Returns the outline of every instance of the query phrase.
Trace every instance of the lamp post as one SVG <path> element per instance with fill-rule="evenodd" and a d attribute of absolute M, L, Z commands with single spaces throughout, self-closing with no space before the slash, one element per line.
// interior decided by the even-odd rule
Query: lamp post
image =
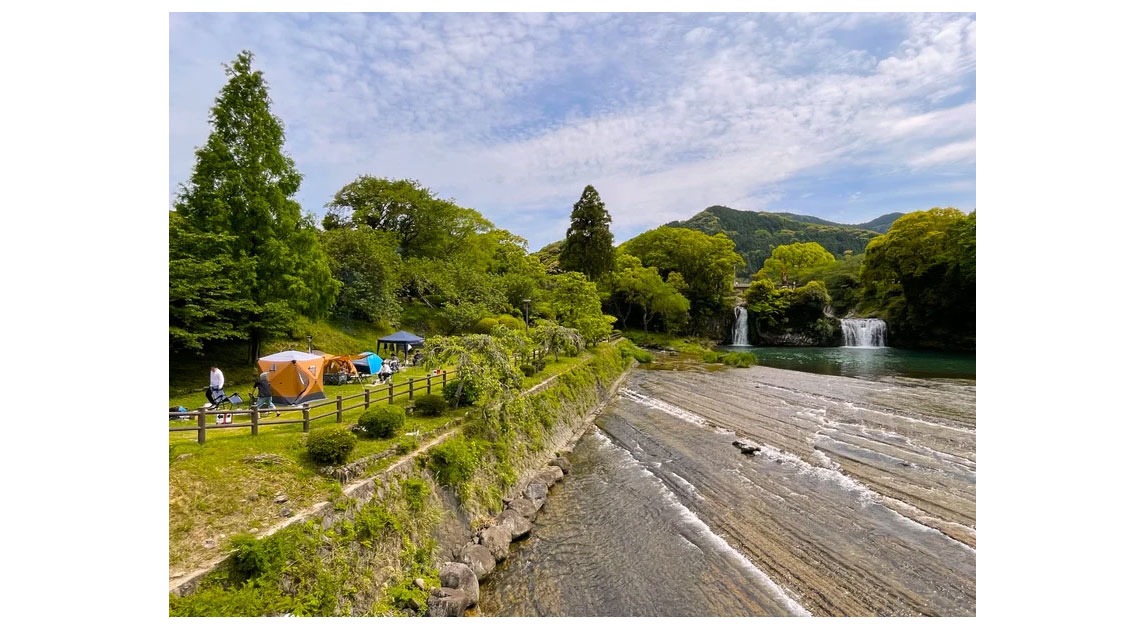
<path fill-rule="evenodd" d="M 528 299 L 524 299 L 523 301 L 525 308 L 525 326 L 527 332 L 529 325 L 529 306 L 532 300 Z"/>

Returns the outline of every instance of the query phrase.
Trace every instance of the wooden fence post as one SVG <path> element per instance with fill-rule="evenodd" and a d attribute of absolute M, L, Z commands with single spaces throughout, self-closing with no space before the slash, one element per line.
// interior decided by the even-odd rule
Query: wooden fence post
<path fill-rule="evenodd" d="M 258 424 L 260 415 L 257 407 L 252 410 L 250 417 L 251 419 L 251 436 L 258 436 Z"/>
<path fill-rule="evenodd" d="M 310 412 L 309 403 L 305 402 L 302 406 L 303 424 L 303 432 L 305 433 L 309 432 L 310 428 Z"/>
<path fill-rule="evenodd" d="M 392 381 L 388 383 L 388 404 L 393 404 L 393 385 Z"/>
<path fill-rule="evenodd" d="M 204 404 L 199 410 L 197 421 L 198 431 L 197 429 L 198 444 L 202 445 L 205 444 L 206 438 L 206 414 L 207 408 Z"/>
<path fill-rule="evenodd" d="M 411 378 L 408 382 L 408 388 L 409 400 L 413 401 L 414 395 L 414 382 Z"/>
<path fill-rule="evenodd" d="M 343 420 L 343 396 L 339 394 L 336 398 L 336 422 L 340 424 Z"/>
<path fill-rule="evenodd" d="M 370 403 L 370 396 L 371 392 L 367 387 L 364 391 L 364 409 L 369 409 Z"/>

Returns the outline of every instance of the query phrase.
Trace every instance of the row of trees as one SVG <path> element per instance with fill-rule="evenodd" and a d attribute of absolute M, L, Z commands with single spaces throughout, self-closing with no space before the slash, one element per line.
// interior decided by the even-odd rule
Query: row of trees
<path fill-rule="evenodd" d="M 976 212 L 965 214 L 954 208 L 935 208 L 903 215 L 892 224 L 887 233 L 871 240 L 864 253 L 837 258 L 817 243 L 804 242 L 778 246 L 764 262 L 744 296 L 748 310 L 755 316 L 756 329 L 764 342 L 786 335 L 799 335 L 814 343 L 830 344 L 838 341 L 839 330 L 832 315 L 878 316 L 886 320 L 896 346 L 959 349 L 973 349 L 975 337 L 975 249 Z"/>
<path fill-rule="evenodd" d="M 525 240 L 492 224 L 476 210 L 439 197 L 418 182 L 361 175 L 340 189 L 327 204 L 320 226 L 293 200 L 302 178 L 284 149 L 283 123 L 270 112 L 270 98 L 261 73 L 252 69 L 252 55 L 245 50 L 226 70 L 228 78 L 210 113 L 211 134 L 198 150 L 191 178 L 178 192 L 170 219 L 170 340 L 172 352 L 201 352 L 215 342 L 247 340 L 252 361 L 259 356 L 262 340 L 287 334 L 300 315 L 413 326 L 424 334 L 490 333 L 498 326 L 524 330 L 526 311 L 535 325 L 550 323 L 590 341 L 606 336 L 613 326 L 725 337 L 734 296 L 733 275 L 747 264 L 728 235 L 665 225 L 614 246 L 610 215 L 596 189 L 589 184 L 573 206 L 566 238 L 530 255 Z M 825 344 L 836 334 L 826 314 L 860 312 L 883 315 L 902 339 L 921 345 L 934 338 L 962 345 L 973 338 L 974 220 L 950 208 L 902 216 L 887 234 L 871 241 L 865 253 L 836 256 L 817 243 L 798 242 L 774 246 L 744 296 L 760 333 L 804 333 Z"/>
<path fill-rule="evenodd" d="M 425 334 L 456 334 L 487 330 L 496 325 L 524 328 L 523 312 L 528 303 L 532 319 L 550 320 L 553 325 L 574 330 L 589 342 L 607 336 L 614 319 L 601 311 L 597 287 L 586 274 L 574 271 L 554 273 L 527 252 L 525 240 L 493 225 L 477 211 L 440 198 L 418 182 L 363 175 L 341 188 L 326 205 L 327 213 L 318 227 L 292 198 L 302 181 L 292 159 L 283 153 L 283 123 L 271 113 L 268 89 L 261 73 L 252 68 L 252 54 L 245 50 L 226 70 L 228 78 L 210 113 L 211 132 L 205 145 L 197 149 L 191 179 L 180 187 L 169 219 L 170 343 L 172 353 L 202 352 L 214 343 L 245 340 L 253 363 L 264 340 L 289 333 L 299 316 L 361 320 L 395 326 L 407 320 Z"/>

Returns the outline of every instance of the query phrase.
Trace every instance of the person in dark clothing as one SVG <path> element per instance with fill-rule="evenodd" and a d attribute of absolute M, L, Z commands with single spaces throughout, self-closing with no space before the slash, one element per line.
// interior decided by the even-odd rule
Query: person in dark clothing
<path fill-rule="evenodd" d="M 272 391 L 269 382 L 269 376 L 267 372 L 262 372 L 259 376 L 256 382 L 256 386 L 258 393 L 258 398 L 255 407 L 257 409 L 267 408 L 272 409 L 276 409 L 273 400 Z M 281 413 L 276 411 L 275 415 L 280 417 Z"/>

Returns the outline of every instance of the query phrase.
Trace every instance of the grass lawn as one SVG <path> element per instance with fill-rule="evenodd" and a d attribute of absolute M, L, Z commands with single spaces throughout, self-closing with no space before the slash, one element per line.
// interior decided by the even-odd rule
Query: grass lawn
<path fill-rule="evenodd" d="M 206 443 L 199 446 L 195 430 L 169 433 L 169 577 L 174 578 L 198 567 L 228 550 L 226 540 L 238 533 L 257 533 L 317 503 L 341 497 L 341 483 L 319 472 L 320 467 L 309 460 L 306 450 L 307 436 L 300 424 L 263 425 L 262 421 L 301 420 L 301 411 L 286 411 L 279 417 L 263 413 L 257 437 L 252 435 L 249 427 L 215 426 L 215 413 L 208 413 Z M 469 409 L 461 408 L 437 417 L 423 417 L 410 412 L 398 436 L 387 439 L 358 438 L 349 461 L 388 452 L 392 454 L 371 463 L 364 474 L 380 472 L 407 451 L 439 434 L 449 423 L 462 420 Z M 591 359 L 591 349 L 575 358 L 562 358 L 555 362 L 550 355 L 545 370 L 523 380 L 524 390 Z M 406 368 L 395 377 L 395 405 L 411 406 L 405 382 L 426 376 L 423 368 Z M 328 400 L 362 394 L 365 385 L 350 384 L 323 387 Z M 170 399 L 170 406 L 181 405 L 192 411 L 206 401 L 202 392 L 182 393 Z M 371 387 L 371 405 L 386 404 L 387 387 Z M 342 426 L 355 425 L 364 409 L 344 410 Z M 339 424 L 333 416 L 312 420 L 311 429 Z M 170 420 L 170 427 L 196 427 L 194 415 L 188 420 Z M 227 385 L 227 394 L 237 392 L 245 398 L 241 408 L 248 407 L 247 391 Z M 333 404 L 312 410 L 311 418 L 335 410 Z M 250 423 L 247 414 L 234 414 L 233 423 Z M 344 402 L 345 407 L 361 404 L 362 397 Z M 434 393 L 440 393 L 440 385 L 435 383 Z"/>

